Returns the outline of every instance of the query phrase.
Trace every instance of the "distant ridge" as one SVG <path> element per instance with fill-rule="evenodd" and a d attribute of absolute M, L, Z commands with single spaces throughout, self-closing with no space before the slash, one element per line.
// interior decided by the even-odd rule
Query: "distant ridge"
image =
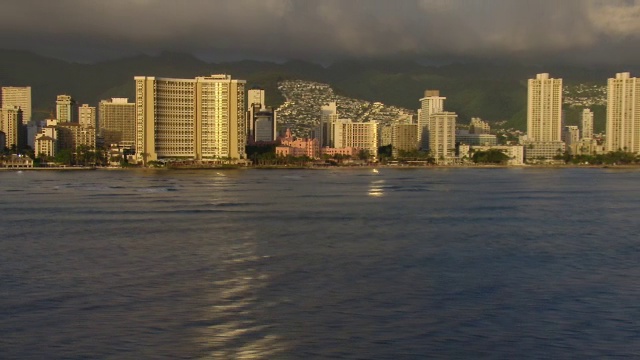
<path fill-rule="evenodd" d="M 59 94 L 70 94 L 80 103 L 97 104 L 99 100 L 114 97 L 133 97 L 133 76 L 142 75 L 190 78 L 215 73 L 227 73 L 236 78 L 247 80 L 248 86 L 257 85 L 267 89 L 267 105 L 278 106 L 285 100 L 277 89 L 277 81 L 297 79 L 329 83 L 340 95 L 412 109 L 416 109 L 425 89 L 439 89 L 446 98 L 445 109 L 459 113 L 459 122 L 467 122 L 471 116 L 478 116 L 491 122 L 506 121 L 506 125 L 522 129 L 526 128 L 526 80 L 542 71 L 564 79 L 565 84 L 590 83 L 606 84 L 606 79 L 618 72 L 631 71 L 635 69 L 589 68 L 562 66 L 544 67 L 511 63 L 475 63 L 428 66 L 405 60 L 372 60 L 368 61 L 352 60 L 341 61 L 325 67 L 313 63 L 297 60 L 280 63 L 247 60 L 222 63 L 208 63 L 188 54 L 164 52 L 156 56 L 141 55 L 91 64 L 79 64 L 46 57 L 25 51 L 0 50 L 0 86 L 32 86 L 34 119 L 46 118 L 55 107 L 55 97 Z M 603 120 L 596 118 L 596 128 L 601 127 Z M 576 123 L 572 112 L 568 123 Z"/>

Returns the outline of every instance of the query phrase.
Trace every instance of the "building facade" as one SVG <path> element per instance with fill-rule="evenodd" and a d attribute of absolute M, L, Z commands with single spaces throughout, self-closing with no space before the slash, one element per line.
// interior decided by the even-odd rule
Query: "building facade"
<path fill-rule="evenodd" d="M 556 79 L 550 78 L 548 73 L 537 74 L 536 79 L 528 79 L 527 126 L 527 136 L 529 141 L 550 142 L 561 141 L 562 131 L 562 79 Z"/>
<path fill-rule="evenodd" d="M 83 127 L 91 127 L 96 128 L 96 107 L 89 106 L 88 104 L 82 104 L 78 109 L 78 123 Z"/>
<path fill-rule="evenodd" d="M 476 117 L 472 117 L 470 122 L 469 129 L 469 133 L 472 134 L 490 134 L 490 127 L 489 123 L 484 121 L 480 118 Z"/>
<path fill-rule="evenodd" d="M 455 144 L 456 134 L 455 130 L 457 115 L 453 112 L 442 112 L 440 113 L 435 113 L 430 116 L 428 130 L 427 132 L 428 148 L 432 155 L 437 161 L 446 160 L 455 157 Z"/>
<path fill-rule="evenodd" d="M 396 157 L 400 156 L 401 152 L 405 152 L 414 151 L 419 149 L 418 134 L 418 124 L 393 124 L 391 127 L 391 133 L 392 156 Z"/>
<path fill-rule="evenodd" d="M 23 123 L 22 119 L 23 115 L 21 108 L 17 107 L 4 107 L 0 109 L 0 129 L 5 135 L 5 145 L 8 149 L 14 146 L 19 150 L 24 145 L 22 140 L 23 136 Z"/>
<path fill-rule="evenodd" d="M 31 87 L 27 86 L 28 87 L 4 87 L 0 88 L 1 96 L 0 107 L 18 107 L 23 111 L 22 120 L 23 124 L 29 123 L 32 119 L 32 96 Z"/>
<path fill-rule="evenodd" d="M 139 76 L 134 78 L 136 85 L 136 156 L 138 161 L 145 164 L 149 161 L 161 159 L 178 159 L 201 160 L 225 158 L 234 159 L 246 159 L 245 148 L 246 144 L 245 99 L 245 80 L 232 80 L 229 75 L 212 75 L 193 79 L 179 79 Z"/>
<path fill-rule="evenodd" d="M 135 145 L 136 135 L 136 114 L 135 103 L 128 102 L 128 98 L 112 98 L 112 99 L 100 101 L 99 105 L 98 124 L 98 133 L 103 139 L 106 146 L 113 144 L 117 144 L 131 147 Z"/>
<path fill-rule="evenodd" d="M 565 144 L 565 149 L 571 154 L 577 154 L 579 146 L 580 138 L 580 132 L 578 126 L 565 126 L 563 132 L 562 140 Z"/>
<path fill-rule="evenodd" d="M 420 99 L 421 107 L 418 113 L 418 126 L 419 124 L 418 140 L 422 149 L 429 149 L 429 142 L 427 134 L 429 130 L 429 124 L 432 114 L 444 112 L 444 103 L 445 97 L 441 97 L 439 90 L 426 90 L 423 98 Z"/>
<path fill-rule="evenodd" d="M 594 113 L 590 109 L 583 109 L 581 117 L 581 139 L 593 139 Z"/>
<path fill-rule="evenodd" d="M 63 122 L 59 122 L 56 126 L 57 132 L 57 141 L 59 150 L 65 149 L 73 152 L 77 151 L 78 147 L 83 146 L 91 150 L 96 150 L 96 132 L 94 127 L 84 127 L 77 123 Z"/>
<path fill-rule="evenodd" d="M 627 152 L 640 153 L 640 81 L 636 78 L 630 76 L 629 72 L 615 74 L 617 77 L 608 79 L 607 109 L 606 130 L 606 152 L 622 150 Z"/>
<path fill-rule="evenodd" d="M 74 114 L 75 100 L 71 96 L 67 95 L 58 95 L 56 102 L 56 118 L 59 123 L 74 122 Z"/>

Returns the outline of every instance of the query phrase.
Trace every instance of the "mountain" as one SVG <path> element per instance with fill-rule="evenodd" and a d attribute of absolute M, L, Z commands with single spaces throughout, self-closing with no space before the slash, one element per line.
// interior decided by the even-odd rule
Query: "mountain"
<path fill-rule="evenodd" d="M 548 72 L 554 77 L 562 77 L 566 84 L 591 83 L 606 84 L 606 79 L 618 72 L 632 69 L 595 69 L 560 66 L 542 68 L 538 66 L 513 63 L 462 63 L 439 66 L 428 66 L 409 61 L 392 61 L 388 60 L 364 61 L 348 60 L 335 63 L 327 67 L 295 60 L 284 63 L 277 63 L 247 60 L 223 63 L 208 63 L 190 55 L 167 52 L 154 56 L 144 55 L 90 64 L 71 63 L 23 51 L 0 50 L 0 86 L 32 86 L 32 99 L 35 119 L 46 118 L 54 109 L 57 94 L 70 94 L 80 103 L 95 105 L 101 100 L 113 97 L 134 97 L 133 77 L 137 75 L 190 78 L 217 73 L 229 73 L 235 78 L 247 80 L 248 87 L 256 86 L 265 87 L 268 105 L 278 106 L 285 100 L 277 89 L 277 81 L 298 79 L 328 83 L 341 95 L 417 110 L 425 89 L 438 89 L 447 99 L 445 103 L 446 110 L 458 112 L 460 122 L 466 123 L 473 115 L 492 122 L 506 121 L 506 125 L 521 129 L 526 128 L 526 81 L 537 73 Z M 603 127 L 602 111 L 596 112 L 596 130 Z M 575 123 L 578 111 L 569 111 L 567 123 Z"/>

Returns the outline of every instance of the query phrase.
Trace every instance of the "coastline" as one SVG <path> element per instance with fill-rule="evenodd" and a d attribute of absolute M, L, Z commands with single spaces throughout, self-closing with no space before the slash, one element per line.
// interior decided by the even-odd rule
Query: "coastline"
<path fill-rule="evenodd" d="M 570 169 L 575 169 L 579 168 L 588 169 L 640 169 L 640 164 L 612 165 L 585 165 L 563 164 L 546 165 L 544 164 L 533 164 L 529 165 L 437 165 L 415 166 L 381 165 L 336 166 L 288 166 L 284 165 L 262 166 L 242 166 L 232 167 L 228 166 L 220 167 L 166 167 L 148 168 L 142 167 L 43 167 L 21 168 L 0 168 L 0 171 L 90 171 L 98 170 L 109 171 L 174 171 L 197 170 L 203 171 L 212 170 L 220 171 L 229 170 L 340 170 L 357 170 L 390 169 L 408 170 L 417 169 Z"/>

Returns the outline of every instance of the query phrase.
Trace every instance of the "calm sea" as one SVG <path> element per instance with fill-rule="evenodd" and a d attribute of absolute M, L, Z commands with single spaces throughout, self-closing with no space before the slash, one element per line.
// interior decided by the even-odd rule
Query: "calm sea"
<path fill-rule="evenodd" d="M 363 170 L 104 171 L 0 171 L 0 359 L 383 359 L 462 358 L 518 359 L 525 358 L 639 358 L 640 348 L 640 170 L 585 169 L 380 169 L 379 173 Z"/>

